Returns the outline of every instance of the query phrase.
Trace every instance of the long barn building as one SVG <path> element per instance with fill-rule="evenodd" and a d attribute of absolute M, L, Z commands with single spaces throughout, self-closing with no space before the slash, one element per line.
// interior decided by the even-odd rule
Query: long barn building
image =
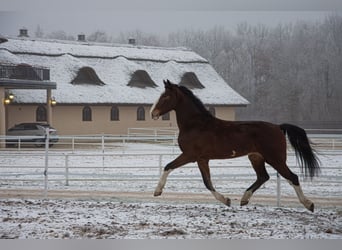
<path fill-rule="evenodd" d="M 57 129 L 59 134 L 69 135 L 92 134 L 127 134 L 127 128 L 134 127 L 142 128 L 151 127 L 177 127 L 174 111 L 166 115 L 157 121 L 152 120 L 148 113 L 151 106 L 163 91 L 163 80 L 168 79 L 172 82 L 190 88 L 217 117 L 229 120 L 235 120 L 235 108 L 248 105 L 248 101 L 231 88 L 214 69 L 207 60 L 190 50 L 183 48 L 168 48 L 139 46 L 130 44 L 124 45 L 91 43 L 84 41 L 35 40 L 28 38 L 6 38 L 7 41 L 0 44 L 0 65 L 1 69 L 0 82 L 0 91 L 4 97 L 10 93 L 15 96 L 10 104 L 2 104 L 6 114 L 5 129 L 22 122 L 48 122 Z M 47 81 L 47 84 L 55 83 L 55 87 L 44 89 L 44 84 L 42 88 L 29 87 L 21 88 L 20 83 L 25 84 L 25 80 L 30 81 Z M 6 79 L 18 79 L 16 85 L 6 84 Z"/>

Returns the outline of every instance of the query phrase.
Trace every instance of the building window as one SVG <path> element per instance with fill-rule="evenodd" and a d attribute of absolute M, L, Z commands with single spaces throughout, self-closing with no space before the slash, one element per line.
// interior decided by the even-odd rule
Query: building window
<path fill-rule="evenodd" d="M 119 110 L 117 106 L 112 106 L 111 111 L 110 120 L 113 121 L 119 121 Z"/>
<path fill-rule="evenodd" d="M 212 114 L 212 116 L 216 117 L 214 116 L 216 116 L 216 112 L 214 107 L 209 107 L 208 111 Z"/>
<path fill-rule="evenodd" d="M 92 121 L 92 111 L 90 107 L 89 106 L 85 106 L 83 109 L 82 114 L 82 120 L 85 121 Z"/>
<path fill-rule="evenodd" d="M 168 112 L 163 115 L 162 116 L 162 120 L 170 120 L 170 112 Z"/>
<path fill-rule="evenodd" d="M 36 112 L 36 121 L 38 122 L 43 121 L 47 121 L 47 113 L 46 108 L 42 105 L 41 105 L 37 107 Z"/>
<path fill-rule="evenodd" d="M 137 120 L 140 121 L 144 121 L 145 119 L 145 111 L 144 107 L 140 106 L 139 106 L 137 110 Z"/>

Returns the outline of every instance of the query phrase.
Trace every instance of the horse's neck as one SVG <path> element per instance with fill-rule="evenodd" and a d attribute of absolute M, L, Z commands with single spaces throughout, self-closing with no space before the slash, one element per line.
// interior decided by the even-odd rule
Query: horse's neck
<path fill-rule="evenodd" d="M 192 102 L 188 100 L 184 100 L 183 104 L 178 106 L 175 110 L 176 114 L 177 123 L 180 130 L 187 128 L 190 128 L 195 124 L 197 120 L 201 120 L 202 114 L 202 113 Z"/>

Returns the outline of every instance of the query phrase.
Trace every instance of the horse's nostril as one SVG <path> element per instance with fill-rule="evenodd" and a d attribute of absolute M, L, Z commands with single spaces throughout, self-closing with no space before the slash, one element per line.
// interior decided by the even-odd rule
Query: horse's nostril
<path fill-rule="evenodd" d="M 159 110 L 155 109 L 157 110 L 153 110 L 152 114 L 151 112 L 152 119 L 157 120 L 159 117 Z"/>

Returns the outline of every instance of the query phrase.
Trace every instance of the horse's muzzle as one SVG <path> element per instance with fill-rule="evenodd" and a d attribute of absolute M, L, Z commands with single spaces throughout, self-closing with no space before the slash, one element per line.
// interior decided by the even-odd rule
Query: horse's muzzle
<path fill-rule="evenodd" d="M 158 120 L 158 119 L 160 115 L 160 113 L 158 109 L 156 109 L 152 111 L 151 114 L 153 120 Z"/>

